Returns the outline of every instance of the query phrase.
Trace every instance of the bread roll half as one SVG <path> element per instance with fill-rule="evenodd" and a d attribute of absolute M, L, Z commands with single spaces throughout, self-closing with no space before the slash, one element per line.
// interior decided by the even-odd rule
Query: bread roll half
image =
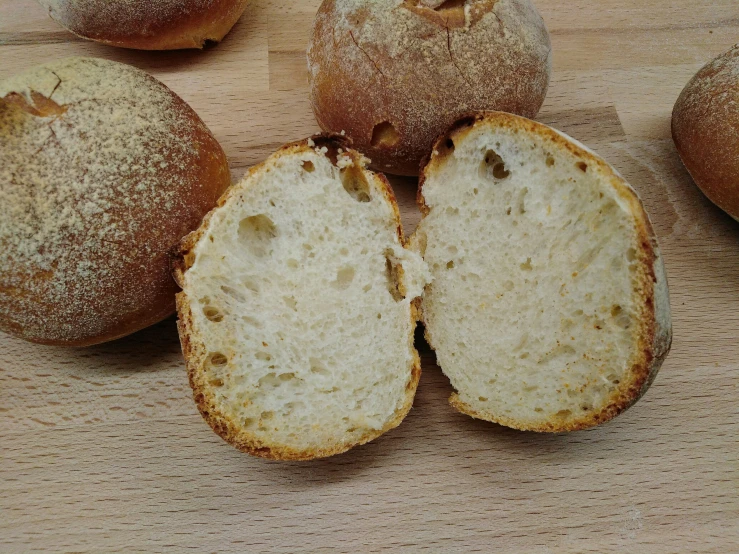
<path fill-rule="evenodd" d="M 0 83 L 0 246 L 0 329 L 30 341 L 56 345 L 81 346 L 112 340 L 162 320 L 173 312 L 176 287 L 170 276 L 168 252 L 184 236 L 196 227 L 231 181 L 225 153 L 202 121 L 186 103 L 152 76 L 127 65 L 91 58 L 68 58 L 36 67 Z"/>
<path fill-rule="evenodd" d="M 423 254 L 433 277 L 423 296 L 422 319 L 440 365 L 456 390 L 450 401 L 461 412 L 518 429 L 537 431 L 569 431 L 587 428 L 609 420 L 636 402 L 650 386 L 669 350 L 672 338 L 669 299 L 663 261 L 650 222 L 636 193 L 613 168 L 587 148 L 555 130 L 526 119 L 503 113 L 484 113 L 463 119 L 437 141 L 432 156 L 422 172 L 418 198 L 425 215 L 411 241 Z"/>
<path fill-rule="evenodd" d="M 53 19 L 78 36 L 118 47 L 147 50 L 165 50 L 201 48 L 208 42 L 219 42 L 230 30 L 242 14 L 249 0 L 39 0 L 40 4 L 46 8 Z"/>
<path fill-rule="evenodd" d="M 178 295 L 179 330 L 195 400 L 204 418 L 218 434 L 235 447 L 256 456 L 287 460 L 305 460 L 333 455 L 369 441 L 398 425 L 409 411 L 420 376 L 419 358 L 412 344 L 416 319 L 412 302 L 422 291 L 426 275 L 421 258 L 404 248 L 398 209 L 387 180 L 364 169 L 365 160 L 338 137 L 316 137 L 286 146 L 254 168 L 222 198 L 200 228 L 182 242 L 174 275 L 184 291 Z"/>

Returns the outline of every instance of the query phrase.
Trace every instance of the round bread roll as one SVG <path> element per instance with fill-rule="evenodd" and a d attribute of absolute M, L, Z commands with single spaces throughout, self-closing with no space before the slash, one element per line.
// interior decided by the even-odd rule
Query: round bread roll
<path fill-rule="evenodd" d="M 0 84 L 0 245 L 0 330 L 34 342 L 59 345 L 84 346 L 115 339 L 160 321 L 174 311 L 177 288 L 170 275 L 168 251 L 197 226 L 231 182 L 227 162 L 221 147 L 192 109 L 169 89 L 148 74 L 127 65 L 93 58 L 69 58 L 35 67 Z"/>
<path fill-rule="evenodd" d="M 672 119 L 672 135 L 683 163 L 698 186 L 709 199 L 739 222 L 739 108 L 739 43 L 730 50 L 715 59 L 702 68 L 683 90 L 674 108 Z"/>
<path fill-rule="evenodd" d="M 374 169 L 401 175 L 418 175 L 421 160 L 429 154 L 434 139 L 462 115 L 474 110 L 494 110 L 510 112 L 531 118 L 537 114 L 546 96 L 551 70 L 551 45 L 544 22 L 530 0 L 325 0 L 318 11 L 308 52 L 312 106 L 320 127 L 327 132 L 346 133 L 357 148 L 371 159 Z"/>
<path fill-rule="evenodd" d="M 167 50 L 193 48 L 201 48 L 209 41 L 219 42 L 229 31 L 243 13 L 248 0 L 39 0 L 40 4 L 46 8 L 53 19 L 73 33 L 81 37 L 120 47 L 147 50 Z"/>

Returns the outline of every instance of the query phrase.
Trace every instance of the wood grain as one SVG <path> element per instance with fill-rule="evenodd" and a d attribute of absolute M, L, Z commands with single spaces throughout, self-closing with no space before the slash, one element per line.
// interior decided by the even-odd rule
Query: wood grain
<path fill-rule="evenodd" d="M 666 259 L 674 316 L 674 347 L 652 389 L 638 405 L 602 428 L 563 436 L 543 436 L 516 432 L 458 415 L 445 403 L 451 388 L 421 339 L 424 372 L 414 409 L 400 428 L 343 456 L 308 464 L 266 462 L 238 453 L 216 437 L 198 415 L 190 396 L 173 319 L 111 344 L 85 349 L 42 348 L 0 335 L 0 440 L 0 551 L 75 551 L 367 552 L 388 549 L 404 552 L 646 552 L 739 552 L 739 408 L 739 226 L 704 198 L 683 169 L 669 136 L 669 115 L 680 90 L 700 65 L 729 48 L 739 35 L 739 4 L 734 0 L 537 0 L 554 44 L 554 78 L 540 118 L 585 142 L 614 164 L 639 191 L 654 222 Z M 118 50 L 79 40 L 54 24 L 32 0 L 1 0 L 0 5 L 0 80 L 35 63 L 70 55 L 92 55 L 123 61 L 152 72 L 193 106 L 224 145 L 236 177 L 284 143 L 317 131 L 308 103 L 304 51 L 318 0 L 254 0 L 225 42 L 206 51 L 150 53 Z M 413 179 L 393 179 L 408 232 L 418 223 Z"/>

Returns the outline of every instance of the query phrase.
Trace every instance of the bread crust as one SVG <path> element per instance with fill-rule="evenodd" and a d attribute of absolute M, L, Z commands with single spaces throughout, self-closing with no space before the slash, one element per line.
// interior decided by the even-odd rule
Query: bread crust
<path fill-rule="evenodd" d="M 354 447 L 367 443 L 399 425 L 411 409 L 421 374 L 420 359 L 414 345 L 414 335 L 417 319 L 416 309 L 411 303 L 411 330 L 407 340 L 413 356 L 409 369 L 410 378 L 406 388 L 405 400 L 392 419 L 381 429 L 367 433 L 356 440 L 328 445 L 323 448 L 314 448 L 302 450 L 262 440 L 242 428 L 239 423 L 220 412 L 209 386 L 204 369 L 207 353 L 193 320 L 191 307 L 186 292 L 177 293 L 178 329 L 194 400 L 203 418 L 220 437 L 239 450 L 258 457 L 286 461 L 306 461 L 340 454 Z M 365 159 L 357 152 L 350 148 L 351 142 L 344 136 L 332 134 L 320 134 L 307 139 L 286 144 L 269 158 L 273 160 L 278 157 L 290 156 L 318 148 L 327 147 L 326 155 L 335 163 L 338 151 L 349 155 L 358 167 L 364 167 Z M 194 249 L 208 230 L 210 221 L 217 208 L 223 206 L 238 189 L 231 187 L 221 198 L 216 207 L 204 219 L 200 228 L 189 234 L 172 253 L 172 271 L 175 280 L 182 289 L 186 284 L 186 273 L 195 261 Z M 365 170 L 365 174 L 374 176 L 375 187 L 392 206 L 397 233 L 402 245 L 404 242 L 400 214 L 391 186 L 384 175 L 371 173 Z M 247 176 L 260 174 L 267 166 L 268 160 L 249 169 Z"/>
<path fill-rule="evenodd" d="M 6 216 L 0 226 L 0 330 L 32 342 L 63 346 L 85 346 L 113 340 L 158 322 L 174 313 L 177 288 L 170 276 L 168 250 L 196 226 L 231 182 L 225 153 L 200 118 L 184 101 L 152 76 L 127 65 L 91 58 L 70 58 L 38 66 L 0 84 L 0 196 Z M 138 120 L 147 122 L 135 128 Z"/>
<path fill-rule="evenodd" d="M 636 224 L 638 240 L 635 246 L 640 267 L 636 284 L 640 304 L 644 307 L 639 322 L 640 326 L 637 353 L 633 360 L 628 379 L 623 379 L 602 410 L 564 420 L 553 418 L 538 424 L 516 420 L 489 412 L 478 411 L 461 401 L 456 391 L 448 401 L 457 410 L 475 418 L 493 422 L 520 430 L 540 432 L 565 432 L 590 428 L 612 419 L 630 407 L 644 395 L 654 380 L 671 347 L 672 332 L 669 295 L 664 267 L 656 236 L 641 200 L 633 189 L 613 167 L 582 144 L 560 132 L 525 118 L 502 112 L 480 112 L 465 115 L 452 125 L 449 130 L 438 137 L 420 175 L 417 201 L 424 218 L 430 212 L 423 195 L 423 187 L 427 177 L 435 171 L 452 152 L 454 141 L 469 133 L 475 126 L 482 125 L 513 129 L 525 133 L 535 134 L 550 142 L 553 148 L 565 149 L 589 165 L 596 166 L 607 176 L 621 198 L 628 202 Z M 425 337 L 433 350 L 434 344 L 432 333 L 425 326 Z M 416 242 L 415 233 L 411 240 Z"/>
<path fill-rule="evenodd" d="M 685 166 L 697 185 L 711 201 L 739 222 L 739 134 L 739 113 L 735 107 L 739 102 L 739 43 L 727 52 L 717 57 L 702 68 L 685 87 L 674 106 L 672 117 L 672 135 L 679 154 Z"/>
<path fill-rule="evenodd" d="M 240 17 L 249 0 L 158 0 L 154 1 L 140 0 L 39 0 L 40 4 L 47 9 L 50 17 L 79 37 L 118 47 L 147 50 L 200 49 L 208 42 L 220 42 Z"/>
<path fill-rule="evenodd" d="M 530 0 L 467 0 L 466 6 L 447 11 L 437 2 L 429 2 L 426 7 L 413 0 L 325 0 L 318 11 L 308 52 L 311 103 L 318 123 L 324 131 L 345 132 L 354 142 L 356 148 L 370 158 L 374 169 L 401 175 L 418 175 L 420 159 L 428 152 L 434 139 L 461 115 L 472 110 L 501 110 L 532 117 L 537 114 L 546 96 L 551 68 L 551 47 L 548 33 L 543 21 Z"/>

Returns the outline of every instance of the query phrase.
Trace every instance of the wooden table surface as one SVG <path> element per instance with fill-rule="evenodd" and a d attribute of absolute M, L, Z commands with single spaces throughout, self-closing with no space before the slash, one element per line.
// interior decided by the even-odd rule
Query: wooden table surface
<path fill-rule="evenodd" d="M 276 463 L 248 457 L 222 442 L 201 419 L 191 398 L 173 319 L 116 342 L 85 349 L 42 348 L 0 334 L 0 548 L 3 552 L 177 550 L 253 552 L 366 552 L 392 548 L 401 552 L 630 552 L 739 552 L 739 407 L 739 225 L 703 198 L 682 166 L 669 135 L 670 110 L 681 89 L 698 68 L 739 40 L 739 2 L 728 0 L 536 0 L 553 38 L 554 70 L 550 93 L 539 117 L 591 146 L 619 169 L 642 195 L 660 239 L 668 271 L 674 317 L 674 347 L 650 392 L 635 407 L 602 428 L 568 435 L 547 436 L 516 432 L 455 413 L 446 403 L 451 389 L 424 343 L 420 344 L 424 371 L 414 408 L 401 427 L 345 455 L 312 463 Z M 190 103 L 222 142 L 236 177 L 284 143 L 317 131 L 307 100 L 305 49 L 317 0 L 254 0 L 223 43 L 206 51 L 151 53 L 115 49 L 77 39 L 56 25 L 33 0 L 0 0 L 0 80 L 35 63 L 70 55 L 92 55 L 122 61 L 150 71 Z M 413 179 L 394 181 L 408 233 L 418 221 Z"/>

